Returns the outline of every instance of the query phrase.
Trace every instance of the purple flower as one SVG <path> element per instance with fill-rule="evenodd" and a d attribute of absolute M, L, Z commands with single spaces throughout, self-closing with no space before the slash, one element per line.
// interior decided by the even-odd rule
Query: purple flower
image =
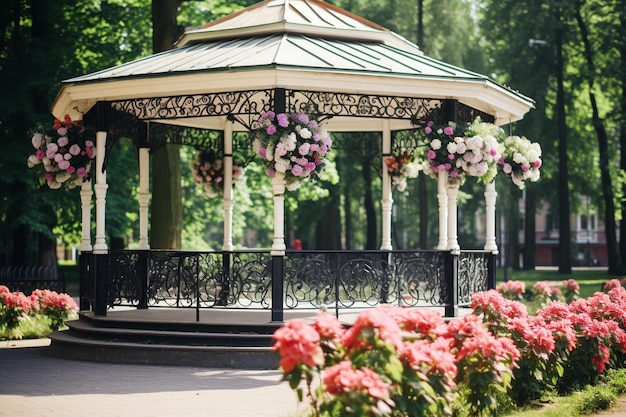
<path fill-rule="evenodd" d="M 266 132 L 267 134 L 271 136 L 272 135 L 275 133 L 276 133 L 277 129 L 275 125 L 271 124 L 267 127 Z"/>
<path fill-rule="evenodd" d="M 259 156 L 264 157 L 262 158 L 266 158 L 267 152 L 266 148 L 261 148 L 259 151 Z"/>
<path fill-rule="evenodd" d="M 454 134 L 454 129 L 452 127 L 448 126 L 446 127 L 445 127 L 443 131 L 445 135 L 446 135 L 450 136 Z"/>
<path fill-rule="evenodd" d="M 270 178 L 274 178 L 276 174 L 276 171 L 270 168 L 266 168 L 266 173 Z"/>
<path fill-rule="evenodd" d="M 83 167 L 81 167 L 76 170 L 76 175 L 81 178 L 86 176 L 87 172 L 85 168 Z"/>
<path fill-rule="evenodd" d="M 430 126 L 427 126 L 424 130 L 426 134 L 430 134 L 432 131 L 432 130 Z"/>
<path fill-rule="evenodd" d="M 305 165 L 304 169 L 308 171 L 311 171 L 315 169 L 316 167 L 316 163 L 314 162 L 309 162 Z"/>
<path fill-rule="evenodd" d="M 522 164 L 521 169 L 523 172 L 526 172 L 531 168 L 527 165 L 523 165 Z"/>
<path fill-rule="evenodd" d="M 307 124 L 309 121 L 308 115 L 300 113 L 296 115 L 296 119 L 300 122 L 304 124 Z"/>
<path fill-rule="evenodd" d="M 296 176 L 298 176 L 302 175 L 303 171 L 303 168 L 299 165 L 294 165 L 291 170 L 291 173 Z"/>
<path fill-rule="evenodd" d="M 431 149 L 431 150 L 428 151 L 427 154 L 428 159 L 435 159 L 436 155 L 435 151 Z"/>
<path fill-rule="evenodd" d="M 448 154 L 448 159 L 453 160 L 455 158 L 454 154 Z"/>
<path fill-rule="evenodd" d="M 277 115 L 277 121 L 279 126 L 284 127 L 288 127 L 289 125 L 289 121 L 286 114 L 282 113 Z"/>
<path fill-rule="evenodd" d="M 69 143 L 69 139 L 65 136 L 62 136 L 58 138 L 57 143 L 60 147 L 64 147 Z"/>

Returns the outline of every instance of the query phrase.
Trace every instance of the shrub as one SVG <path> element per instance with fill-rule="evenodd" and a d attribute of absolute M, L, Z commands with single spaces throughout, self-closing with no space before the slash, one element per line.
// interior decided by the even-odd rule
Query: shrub
<path fill-rule="evenodd" d="M 487 408 L 495 408 L 495 393 L 508 388 L 519 352 L 510 339 L 503 337 L 497 338 L 484 327 L 477 316 L 470 316 L 447 323 L 436 313 L 414 309 L 381 306 L 361 313 L 349 329 L 344 329 L 334 317 L 319 312 L 315 324 L 310 325 L 300 320 L 290 320 L 274 334 L 275 348 L 280 354 L 283 377 L 297 393 L 300 400 L 306 395 L 316 415 L 349 416 L 439 416 L 452 414 L 451 406 L 457 393 L 457 384 L 465 387 L 472 414 L 477 415 Z M 321 384 L 314 393 L 311 383 L 315 374 L 321 375 Z M 301 381 L 305 381 L 306 393 L 301 386 Z"/>
<path fill-rule="evenodd" d="M 20 339 L 24 336 L 23 332 L 19 329 L 20 323 L 32 317 L 43 317 L 48 323 L 49 328 L 53 331 L 58 330 L 73 312 L 77 311 L 78 307 L 75 301 L 68 294 L 53 292 L 55 291 L 35 289 L 29 297 L 20 292 L 12 292 L 5 286 L 0 286 L 0 329 L 1 333 L 5 339 Z"/>

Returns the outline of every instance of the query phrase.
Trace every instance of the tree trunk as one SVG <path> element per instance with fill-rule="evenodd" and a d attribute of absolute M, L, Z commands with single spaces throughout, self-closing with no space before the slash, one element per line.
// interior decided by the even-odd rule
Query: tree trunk
<path fill-rule="evenodd" d="M 620 124 L 620 135 L 619 139 L 620 149 L 620 168 L 622 172 L 626 172 L 626 71 L 623 69 L 626 68 L 626 13 L 619 13 L 622 39 L 619 43 L 620 59 L 621 65 L 618 67 L 622 68 L 621 75 L 621 117 L 619 118 Z M 620 259 L 626 259 L 626 199 L 621 198 L 621 205 L 622 218 L 620 222 Z M 622 182 L 622 195 L 626 195 L 626 182 Z M 626 1 L 620 1 L 621 11 L 626 7 Z"/>
<path fill-rule="evenodd" d="M 344 182 L 343 184 L 344 198 L 344 214 L 345 218 L 344 223 L 345 245 L 345 249 L 353 249 L 352 232 L 353 228 L 352 221 L 351 200 L 349 191 L 350 189 L 348 183 Z"/>
<path fill-rule="evenodd" d="M 557 10 L 556 18 L 557 22 L 555 41 L 556 45 L 557 59 L 556 75 L 557 81 L 556 111 L 558 135 L 558 153 L 559 157 L 558 170 L 558 192 L 559 234 L 559 273 L 571 273 L 572 269 L 572 261 L 570 253 L 571 232 L 570 219 L 569 187 L 568 182 L 567 141 L 565 106 L 565 97 L 563 81 L 564 71 L 564 65 L 562 45 L 562 33 L 561 10 Z"/>
<path fill-rule="evenodd" d="M 316 239 L 317 240 L 316 249 L 337 250 L 341 249 L 341 226 L 339 204 L 339 194 L 336 187 L 329 187 L 330 198 L 324 210 L 325 214 L 322 221 L 318 222 L 317 226 Z"/>
<path fill-rule="evenodd" d="M 179 146 L 167 143 L 156 150 L 153 154 L 152 187 L 150 242 L 152 248 L 159 249 L 180 249 L 182 238 L 182 206 L 181 171 L 179 151 Z M 153 52 L 157 53 L 172 48 L 175 42 L 181 33 L 176 21 L 178 7 L 182 1 L 176 0 L 152 0 Z"/>
<path fill-rule="evenodd" d="M 153 154 L 153 188 L 151 206 L 151 219 L 150 242 L 151 247 L 155 249 L 181 249 L 182 215 L 181 168 L 178 145 L 168 143 L 156 150 Z"/>
<path fill-rule="evenodd" d="M 524 236 L 524 245 L 523 268 L 525 270 L 534 270 L 536 262 L 535 256 L 536 246 L 535 238 L 536 239 L 535 229 L 536 227 L 535 219 L 536 209 L 536 202 L 535 193 L 532 186 L 526 189 L 525 207 Z"/>
<path fill-rule="evenodd" d="M 377 243 L 376 236 L 377 238 L 376 212 L 372 194 L 371 186 L 372 178 L 370 162 L 367 158 L 364 158 L 362 164 L 362 172 L 364 183 L 365 194 L 364 199 L 364 205 L 366 216 L 366 241 L 365 250 L 375 250 L 377 247 Z"/>
<path fill-rule="evenodd" d="M 423 250 L 428 249 L 428 226 L 429 214 L 428 205 L 429 201 L 426 180 L 426 175 L 419 175 L 418 179 L 419 211 L 419 249 Z M 425 50 L 424 40 L 423 7 L 423 0 L 418 0 L 418 11 L 417 34 L 417 43 L 420 49 L 423 51 Z"/>
<path fill-rule="evenodd" d="M 615 213 L 614 195 L 609 167 L 610 163 L 607 134 L 602 119 L 600 118 L 594 91 L 595 67 L 591 47 L 588 36 L 587 28 L 580 12 L 580 8 L 576 8 L 575 15 L 581 34 L 584 46 L 584 53 L 587 65 L 587 72 L 588 94 L 592 109 L 592 121 L 597 136 L 599 152 L 599 166 L 601 174 L 601 186 L 604 199 L 605 213 L 605 232 L 607 244 L 608 266 L 608 270 L 609 274 L 622 274 L 624 271 L 623 263 L 620 257 L 617 243 Z"/>

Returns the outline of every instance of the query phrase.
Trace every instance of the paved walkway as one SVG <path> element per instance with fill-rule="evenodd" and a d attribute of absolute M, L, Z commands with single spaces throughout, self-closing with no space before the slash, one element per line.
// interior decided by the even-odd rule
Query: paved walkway
<path fill-rule="evenodd" d="M 178 417 L 214 417 L 295 417 L 299 408 L 296 395 L 285 382 L 280 382 L 281 373 L 277 371 L 238 370 L 183 367 L 105 364 L 68 360 L 51 357 L 46 354 L 48 341 L 0 342 L 0 417 Z"/>
<path fill-rule="evenodd" d="M 285 382 L 280 382 L 279 371 L 238 370 L 159 366 L 105 364 L 61 359 L 48 356 L 46 352 L 49 341 L 45 340 L 0 342 L 0 417 L 219 417 L 302 417 L 298 413 L 304 406 L 297 403 L 296 395 Z M 626 417 L 626 398 L 621 398 L 614 409 L 600 413 L 596 417 Z"/>

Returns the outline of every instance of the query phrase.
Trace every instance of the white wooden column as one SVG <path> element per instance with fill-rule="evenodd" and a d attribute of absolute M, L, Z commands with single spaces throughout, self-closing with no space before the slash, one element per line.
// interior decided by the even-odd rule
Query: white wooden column
<path fill-rule="evenodd" d="M 284 225 L 285 220 L 284 211 L 284 195 L 286 182 L 283 176 L 277 176 L 272 179 L 274 210 L 274 232 L 273 243 L 271 249 L 271 256 L 284 256 L 286 248 L 285 242 Z"/>
<path fill-rule="evenodd" d="M 459 183 L 452 183 L 448 182 L 447 186 L 448 224 L 448 232 L 447 245 L 446 249 L 454 253 L 459 251 L 460 247 L 458 243 L 458 234 L 457 236 L 458 225 L 457 198 L 459 187 Z"/>
<path fill-rule="evenodd" d="M 148 233 L 148 218 L 150 197 L 149 182 L 149 148 L 140 148 L 139 151 L 139 183 L 140 181 L 138 198 L 139 204 L 139 241 L 138 245 L 139 249 L 145 250 L 150 249 Z"/>
<path fill-rule="evenodd" d="M 105 222 L 106 194 L 108 187 L 106 180 L 106 172 L 103 172 L 104 160 L 106 148 L 107 132 L 99 130 L 96 134 L 96 182 L 94 187 L 96 198 L 96 227 L 95 242 L 93 248 L 93 253 L 106 253 L 108 249 L 106 241 Z"/>
<path fill-rule="evenodd" d="M 388 119 L 383 120 L 382 145 L 382 154 L 383 154 L 381 171 L 382 169 L 382 233 L 381 250 L 392 250 L 391 230 L 392 212 L 392 208 L 393 204 L 391 178 L 390 176 L 384 160 L 385 156 L 390 155 L 392 151 L 390 123 Z"/>
<path fill-rule="evenodd" d="M 224 129 L 224 142 L 223 146 L 224 150 L 223 161 L 224 176 L 223 191 L 223 217 L 224 223 L 223 234 L 224 232 L 222 250 L 227 251 L 233 251 L 232 234 L 233 202 L 233 158 L 232 154 L 233 150 L 233 129 L 232 122 L 227 119 Z"/>
<path fill-rule="evenodd" d="M 442 170 L 438 172 L 438 184 L 437 193 L 439 212 L 439 237 L 436 249 L 440 250 L 444 250 L 447 248 L 448 230 L 448 202 L 446 186 L 447 185 L 448 175 L 447 171 Z"/>
<path fill-rule="evenodd" d="M 82 237 L 81 244 L 79 248 L 80 251 L 92 251 L 91 232 L 91 203 L 93 195 L 92 186 L 92 180 L 85 180 L 81 185 L 80 195 L 81 199 L 82 229 Z"/>
<path fill-rule="evenodd" d="M 496 201 L 497 193 L 495 189 L 495 180 L 486 185 L 484 196 L 485 196 L 486 214 L 486 237 L 484 249 L 486 251 L 490 251 L 494 253 L 498 253 L 498 247 L 496 241 Z"/>

